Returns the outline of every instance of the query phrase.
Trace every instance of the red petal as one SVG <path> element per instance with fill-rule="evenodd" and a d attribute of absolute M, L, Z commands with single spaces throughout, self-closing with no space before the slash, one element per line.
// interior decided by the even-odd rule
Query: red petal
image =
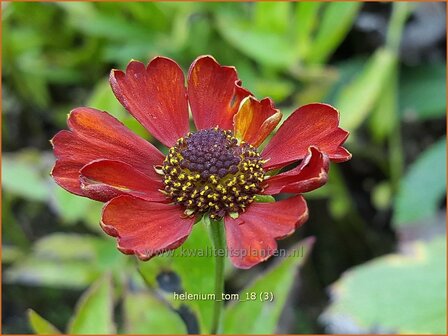
<path fill-rule="evenodd" d="M 146 68 L 144 64 L 137 61 L 131 61 L 128 65 L 125 73 L 119 70 L 112 70 L 110 77 L 110 84 L 115 95 L 124 107 L 156 138 L 165 145 L 169 147 L 173 146 L 179 138 L 185 135 L 189 130 L 189 120 L 184 75 L 177 63 L 170 59 L 162 57 L 156 57 L 150 62 Z"/>
<path fill-rule="evenodd" d="M 151 144 L 133 133 L 117 120 L 105 112 L 89 108 L 83 107 L 72 110 L 67 121 L 71 131 L 60 131 L 52 140 L 54 151 L 57 161 L 52 171 L 52 176 L 58 184 L 70 192 L 80 195 L 84 195 L 80 187 L 79 172 L 82 167 L 95 160 L 101 159 L 118 160 L 128 164 L 150 177 L 159 178 L 153 167 L 162 163 L 164 158 L 162 153 Z"/>
<path fill-rule="evenodd" d="M 147 260 L 156 255 L 176 248 L 182 244 L 187 238 L 191 231 L 195 218 L 185 218 L 181 207 L 170 204 L 155 203 L 147 201 L 131 196 L 120 196 L 113 199 L 106 204 L 103 209 L 101 225 L 104 231 L 108 234 L 118 238 L 117 248 L 122 252 L 126 254 L 135 254 L 140 260 Z"/>
<path fill-rule="evenodd" d="M 250 94 L 250 92 L 242 88 L 238 79 L 237 73 L 234 67 L 224 66 L 219 65 L 213 57 L 209 56 L 203 56 L 196 59 L 192 64 L 189 71 L 188 80 L 188 97 L 195 124 L 198 129 L 205 129 L 217 126 L 223 129 L 232 130 L 232 124 L 233 118 L 239 107 L 241 100 Z"/>
<path fill-rule="evenodd" d="M 161 202 L 166 201 L 166 197 L 158 190 L 163 188 L 163 182 L 159 179 L 157 180 L 149 177 L 127 164 L 120 161 L 104 160 L 98 160 L 90 163 L 83 167 L 80 172 L 81 188 L 84 194 L 88 197 L 102 202 L 106 202 L 113 198 L 123 194 L 132 195 L 151 201 Z"/>
<path fill-rule="evenodd" d="M 304 193 L 318 188 L 326 183 L 328 178 L 329 160 L 327 156 L 323 154 L 315 147 L 310 147 L 308 150 L 309 153 L 296 168 L 281 174 L 271 177 L 265 182 L 266 186 L 262 193 L 271 195 L 283 192 L 286 193 Z"/>
<path fill-rule="evenodd" d="M 281 167 L 305 157 L 310 146 L 316 146 L 333 161 L 338 162 L 348 161 L 351 157 L 351 154 L 341 146 L 347 138 L 350 133 L 338 127 L 339 123 L 339 114 L 337 110 L 331 106 L 326 104 L 315 103 L 302 106 L 292 113 L 279 129 L 263 152 L 263 157 L 270 160 L 265 165 L 265 169 L 273 169 Z"/>
<path fill-rule="evenodd" d="M 240 107 L 238 112 L 234 117 L 234 133 L 237 138 L 251 144 L 257 148 L 275 128 L 281 119 L 282 115 L 279 110 L 274 108 L 272 100 L 268 98 L 258 101 L 254 97 L 250 96 L 244 99 Z"/>
<path fill-rule="evenodd" d="M 284 200 L 271 203 L 254 203 L 249 206 L 247 211 L 235 219 L 228 217 L 225 218 L 227 245 L 232 262 L 236 267 L 246 269 L 251 267 L 269 258 L 277 248 L 277 244 L 275 240 L 281 239 L 293 233 L 295 229 L 306 221 L 308 217 L 308 212 L 305 200 L 300 195 Z"/>
<path fill-rule="evenodd" d="M 83 165 L 78 162 L 72 161 L 65 161 L 57 160 L 50 174 L 58 185 L 70 192 L 81 196 L 85 196 L 80 187 L 79 171 Z"/>

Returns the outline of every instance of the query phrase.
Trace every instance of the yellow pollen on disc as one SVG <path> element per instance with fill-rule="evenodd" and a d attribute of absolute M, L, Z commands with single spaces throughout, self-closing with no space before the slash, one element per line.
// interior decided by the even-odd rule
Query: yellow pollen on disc
<path fill-rule="evenodd" d="M 262 190 L 261 184 L 264 180 L 265 173 L 262 167 L 264 162 L 255 148 L 249 144 L 237 140 L 231 132 L 214 128 L 188 134 L 177 141 L 176 145 L 170 148 L 162 167 L 163 179 L 165 186 L 163 192 L 167 195 L 176 203 L 185 207 L 185 213 L 189 215 L 205 213 L 209 213 L 211 218 L 217 218 L 244 211 L 247 207 Z"/>

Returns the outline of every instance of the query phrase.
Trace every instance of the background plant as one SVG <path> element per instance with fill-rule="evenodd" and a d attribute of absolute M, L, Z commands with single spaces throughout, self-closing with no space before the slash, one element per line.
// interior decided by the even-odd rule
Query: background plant
<path fill-rule="evenodd" d="M 183 258 L 158 257 L 150 262 L 136 265 L 134 259 L 117 253 L 113 243 L 99 229 L 100 204 L 71 195 L 54 185 L 48 175 L 53 160 L 48 139 L 65 126 L 68 110 L 84 105 L 109 111 L 137 133 L 151 140 L 143 128 L 122 109 L 108 87 L 107 76 L 111 68 L 123 68 L 131 58 L 146 62 L 154 55 L 164 55 L 177 60 L 185 69 L 199 54 L 212 54 L 223 64 L 235 65 L 245 85 L 259 98 L 270 95 L 286 115 L 299 105 L 314 101 L 330 102 L 341 111 L 341 125 L 352 133 L 347 146 L 354 158 L 339 167 L 331 166 L 329 185 L 309 195 L 311 219 L 302 229 L 280 244 L 280 248 L 292 248 L 305 237 L 315 236 L 316 242 L 312 250 L 310 240 L 304 242 L 309 259 L 272 260 L 249 271 L 237 271 L 227 264 L 226 289 L 229 293 L 269 290 L 277 297 L 267 312 L 258 302 L 228 303 L 223 330 L 229 333 L 267 333 L 275 331 L 301 333 L 338 332 L 421 332 L 446 333 L 446 315 L 445 170 L 446 155 L 445 132 L 445 9 L 443 4 L 311 3 L 69 3 L 2 3 L 3 49 L 2 199 L 3 333 L 49 332 L 88 333 L 180 333 L 206 330 L 210 320 L 210 302 L 173 302 L 172 290 L 213 292 L 213 260 L 199 257 Z M 209 244 L 199 224 L 185 246 L 192 248 Z M 238 324 L 236 316 L 245 316 L 245 325 Z M 299 277 L 292 271 L 301 265 Z"/>

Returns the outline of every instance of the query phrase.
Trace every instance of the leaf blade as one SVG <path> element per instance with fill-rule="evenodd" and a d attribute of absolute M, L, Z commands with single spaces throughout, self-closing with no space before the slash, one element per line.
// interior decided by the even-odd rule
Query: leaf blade
<path fill-rule="evenodd" d="M 398 193 L 394 201 L 395 212 L 393 222 L 398 228 L 415 223 L 416 221 L 428 218 L 437 211 L 439 202 L 446 192 L 446 144 L 445 139 L 441 139 L 421 154 L 417 159 L 410 167 L 400 184 Z"/>
<path fill-rule="evenodd" d="M 365 67 L 360 74 L 349 83 L 339 94 L 336 101 L 336 105 L 341 112 L 341 127 L 352 131 L 359 127 L 364 121 L 372 110 L 380 94 L 382 88 L 386 80 L 389 76 L 394 67 L 396 60 L 395 54 L 386 49 L 378 49 L 372 57 L 368 61 Z"/>
<path fill-rule="evenodd" d="M 113 311 L 112 288 L 111 280 L 109 275 L 105 275 L 91 286 L 81 297 L 77 304 L 75 315 L 71 318 L 68 328 L 68 334 L 109 334 L 114 333 L 115 329 L 113 321 Z"/>
<path fill-rule="evenodd" d="M 36 334 L 42 335 L 61 334 L 61 333 L 56 327 L 33 310 L 29 309 L 27 313 L 29 324 Z"/>
<path fill-rule="evenodd" d="M 316 35 L 310 46 L 309 52 L 307 55 L 307 61 L 313 64 L 317 64 L 324 63 L 335 49 L 342 41 L 349 30 L 355 19 L 361 4 L 356 2 L 336 2 L 334 3 L 327 3 L 324 9 Z"/>
<path fill-rule="evenodd" d="M 341 333 L 347 332 L 346 328 L 349 324 L 351 333 L 363 333 L 380 328 L 380 333 L 446 334 L 446 275 L 445 271 L 446 263 L 446 236 L 441 236 L 429 242 L 418 241 L 406 246 L 405 253 L 387 255 L 376 259 L 347 271 L 342 278 L 331 286 L 332 302 L 321 317 L 326 324 L 333 327 L 329 331 Z"/>
<path fill-rule="evenodd" d="M 125 294 L 124 303 L 124 309 L 125 331 L 128 334 L 186 334 L 186 329 L 180 317 L 172 310 L 150 293 L 148 291 L 128 288 Z"/>
<path fill-rule="evenodd" d="M 274 302 L 263 302 L 256 300 L 252 301 L 234 301 L 226 308 L 224 317 L 223 330 L 226 334 L 273 334 L 277 325 L 277 321 L 279 317 L 295 275 L 295 270 L 302 265 L 311 249 L 314 239 L 309 238 L 304 241 L 300 242 L 291 252 L 302 250 L 303 255 L 299 258 L 295 257 L 286 257 L 268 271 L 240 293 L 240 300 L 245 300 L 247 295 L 251 296 L 254 292 L 257 296 L 261 293 L 272 293 Z"/>

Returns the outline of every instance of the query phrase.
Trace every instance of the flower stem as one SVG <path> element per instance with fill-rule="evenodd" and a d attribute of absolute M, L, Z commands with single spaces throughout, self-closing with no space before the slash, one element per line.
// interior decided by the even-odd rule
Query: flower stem
<path fill-rule="evenodd" d="M 222 219 L 217 221 L 210 219 L 210 230 L 213 244 L 214 248 L 215 266 L 215 299 L 211 329 L 211 334 L 217 334 L 219 330 L 223 306 L 222 295 L 224 291 L 224 282 L 225 242 L 224 223 Z"/>

